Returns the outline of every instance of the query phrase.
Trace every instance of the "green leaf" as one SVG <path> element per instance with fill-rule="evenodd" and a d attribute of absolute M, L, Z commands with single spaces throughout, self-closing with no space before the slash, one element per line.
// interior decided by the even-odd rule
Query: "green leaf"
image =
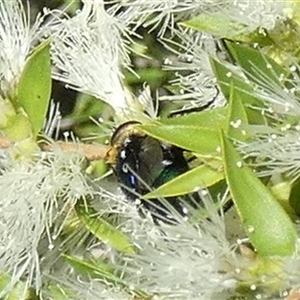
<path fill-rule="evenodd" d="M 291 2 L 293 5 L 293 16 L 292 20 L 298 24 L 299 27 L 300 25 L 300 2 L 297 0 L 291 0 Z"/>
<path fill-rule="evenodd" d="M 167 197 L 178 196 L 194 192 L 196 188 L 197 189 L 205 188 L 211 186 L 224 178 L 224 172 L 216 170 L 211 167 L 207 165 L 202 165 L 189 171 L 179 176 L 163 185 L 162 185 L 155 190 L 142 197 L 147 199 L 151 198 L 162 197 Z"/>
<path fill-rule="evenodd" d="M 76 102 L 72 113 L 68 117 L 72 119 L 76 124 L 83 123 L 85 123 L 91 121 L 91 117 L 92 117 L 96 119 L 100 112 L 104 111 L 107 108 L 109 108 L 109 105 L 90 95 L 84 94 L 79 94 L 77 98 L 76 97 Z"/>
<path fill-rule="evenodd" d="M 114 275 L 114 268 L 108 264 L 104 262 L 97 259 L 97 264 L 96 264 L 91 261 L 85 261 L 79 258 L 63 254 L 63 256 L 79 273 L 90 276 L 92 278 L 104 278 L 108 279 L 112 282 L 116 282 L 120 279 Z"/>
<path fill-rule="evenodd" d="M 245 125 L 249 124 L 248 123 L 247 115 L 243 104 L 239 94 L 234 85 L 231 86 L 231 91 L 229 104 L 229 108 L 227 134 L 232 138 L 241 141 L 245 141 L 246 137 Z"/>
<path fill-rule="evenodd" d="M 200 31 L 206 32 L 220 38 L 228 37 L 226 38 L 232 38 L 241 32 L 245 27 L 245 25 L 237 22 L 227 16 L 224 13 L 218 12 L 207 14 L 201 14 L 190 20 L 182 22 L 181 24 L 187 27 Z"/>
<path fill-rule="evenodd" d="M 292 19 L 288 18 L 277 21 L 275 25 L 272 29 L 268 30 L 268 35 L 272 41 L 272 46 L 267 48 L 267 54 L 280 64 L 287 66 L 288 65 L 293 64 L 292 56 L 298 57 L 299 53 L 300 41 L 300 28 L 296 21 L 294 17 Z"/>
<path fill-rule="evenodd" d="M 136 70 L 135 69 L 136 73 L 134 73 L 130 71 L 126 72 L 125 76 L 126 80 L 126 84 L 127 84 L 131 86 L 135 84 L 141 84 L 145 82 L 151 82 L 151 86 L 154 88 L 158 88 L 162 86 L 163 82 L 168 82 L 167 78 L 170 78 L 170 73 L 160 67 L 157 67 L 153 66 L 150 68 L 141 68 Z"/>
<path fill-rule="evenodd" d="M 282 67 L 273 60 L 265 55 L 259 50 L 244 46 L 236 43 L 226 42 L 228 48 L 231 54 L 239 65 L 241 66 L 245 74 L 249 80 L 263 87 L 267 84 L 271 88 L 275 86 L 282 86 L 282 84 L 289 74 L 289 71 Z"/>
<path fill-rule="evenodd" d="M 92 278 L 104 279 L 111 283 L 115 283 L 113 284 L 119 283 L 124 284 L 122 280 L 116 276 L 115 276 L 113 268 L 107 264 L 103 263 L 102 261 L 100 266 L 97 262 L 97 265 L 89 261 L 85 261 L 79 258 L 71 256 L 64 254 L 63 257 L 71 264 L 74 269 L 81 274 L 86 275 Z"/>
<path fill-rule="evenodd" d="M 218 156 L 219 142 L 218 129 L 217 127 L 210 129 L 201 127 L 182 125 L 141 125 L 143 126 L 136 126 L 147 134 L 153 137 L 164 141 L 182 148 L 188 150 L 192 151 L 201 155 L 213 155 Z"/>
<path fill-rule="evenodd" d="M 17 99 L 18 103 L 24 110 L 27 114 L 30 120 L 34 137 L 38 134 L 42 127 L 45 119 L 50 99 L 51 91 L 51 73 L 50 54 L 49 47 L 50 49 L 49 41 L 46 41 L 38 47 L 28 59 L 20 78 L 17 89 Z"/>
<path fill-rule="evenodd" d="M 274 42 L 272 39 L 269 34 L 269 31 L 264 28 L 261 27 L 251 32 L 246 34 L 244 33 L 235 35 L 234 37 L 234 41 L 236 41 L 254 45 L 255 44 L 259 45 L 261 47 L 271 46 L 271 48 L 274 44 Z"/>
<path fill-rule="evenodd" d="M 21 114 L 16 115 L 12 116 L 8 119 L 8 123 L 7 123 L 5 128 L 1 129 L 7 137 L 13 141 L 21 141 L 28 138 L 32 137 L 31 124 L 27 117 Z"/>
<path fill-rule="evenodd" d="M 289 202 L 291 206 L 294 210 L 297 215 L 300 215 L 300 178 L 298 178 L 293 184 L 293 185 L 290 192 Z"/>
<path fill-rule="evenodd" d="M 217 108 L 209 110 L 198 112 L 192 113 L 185 115 L 173 118 L 160 119 L 160 123 L 161 123 L 165 125 L 181 125 L 194 126 L 211 129 L 212 128 L 220 127 L 221 128 L 225 128 L 226 125 L 227 107 L 219 107 L 221 108 Z"/>
<path fill-rule="evenodd" d="M 7 285 L 8 285 L 11 280 L 11 278 L 8 274 L 1 272 L 0 275 L 0 291 L 4 290 Z"/>
<path fill-rule="evenodd" d="M 256 43 L 262 46 L 268 46 L 273 45 L 273 41 L 268 34 L 268 31 L 261 28 L 257 29 L 252 32 L 245 31 L 246 25 L 238 22 L 228 16 L 222 12 L 213 12 L 211 13 L 201 14 L 190 20 L 185 21 L 181 23 L 183 25 L 189 28 L 203 32 L 211 34 L 219 38 L 225 38 L 230 40 L 239 41 L 246 43 Z"/>
<path fill-rule="evenodd" d="M 254 90 L 253 85 L 249 82 L 245 82 L 245 79 L 244 79 L 238 75 L 232 70 L 226 66 L 222 63 L 212 58 L 210 60 L 212 68 L 220 86 L 222 92 L 228 101 L 230 97 L 231 87 L 232 85 L 236 88 L 243 97 L 242 98 L 244 103 L 249 105 L 262 106 L 262 100 L 254 96 Z"/>
<path fill-rule="evenodd" d="M 51 298 L 49 299 L 62 300 L 67 300 L 74 299 L 74 297 L 75 295 L 68 289 L 57 284 L 58 285 L 53 285 L 49 284 L 48 287 L 49 294 Z"/>
<path fill-rule="evenodd" d="M 0 129 L 5 129 L 12 121 L 16 115 L 15 109 L 14 108 L 11 102 L 7 99 L 1 99 L 0 104 Z"/>
<path fill-rule="evenodd" d="M 66 255 L 63 255 L 72 266 L 76 270 L 80 273 L 89 277 L 99 279 L 108 284 L 112 284 L 115 286 L 120 286 L 126 290 L 130 293 L 140 297 L 147 298 L 149 295 L 142 291 L 141 290 L 131 289 L 126 282 L 114 274 L 113 269 L 109 265 L 102 263 L 101 266 L 92 264 L 91 262 L 87 262 L 78 258 Z"/>
<path fill-rule="evenodd" d="M 273 185 L 270 185 L 270 190 L 280 204 L 282 206 L 289 216 L 293 221 L 297 219 L 296 212 L 293 206 L 291 205 L 290 200 L 291 193 L 292 189 L 292 185 L 290 181 L 285 180 L 282 178 L 279 182 Z"/>
<path fill-rule="evenodd" d="M 38 297 L 33 289 L 28 287 L 27 283 L 22 281 L 17 281 L 14 285 L 12 289 L 6 294 L 4 298 L 0 299 L 11 300 L 27 299 L 30 300 L 38 300 Z M 12 279 L 8 274 L 2 273 L 0 275 L 0 291 L 2 291 L 11 283 Z M 24 294 L 25 291 L 25 296 Z"/>
<path fill-rule="evenodd" d="M 250 107 L 263 107 L 263 101 L 255 96 L 254 92 L 254 88 L 251 82 L 247 82 L 227 67 L 221 63 L 211 58 L 211 64 L 215 75 L 217 79 L 222 92 L 227 100 L 229 101 L 230 97 L 230 87 L 233 85 L 235 89 L 235 94 L 238 95 L 245 107 L 246 112 L 248 117 L 249 123 L 254 124 L 265 124 L 265 120 L 259 111 L 255 110 Z"/>
<path fill-rule="evenodd" d="M 79 218 L 81 222 L 85 225 L 88 230 L 92 233 L 100 240 L 104 243 L 117 250 L 121 252 L 129 254 L 133 254 L 136 252 L 135 248 L 129 238 L 119 230 L 106 221 L 98 217 L 96 211 L 90 207 L 86 207 L 80 200 L 76 205 L 76 211 Z"/>
<path fill-rule="evenodd" d="M 240 156 L 222 132 L 221 140 L 225 174 L 231 195 L 243 224 L 252 244 L 261 256 L 283 256 L 292 255 L 295 251 L 297 236 L 297 232 L 293 224 L 287 214 L 267 187 L 263 185 L 250 168 L 244 165 Z"/>
<path fill-rule="evenodd" d="M 9 300 L 18 300 L 23 299 L 34 300 L 38 300 L 40 299 L 36 294 L 33 288 L 28 288 L 28 286 L 26 282 L 19 281 L 14 287 L 7 297 L 4 299 Z M 26 289 L 26 293 L 24 296 L 24 292 Z"/>

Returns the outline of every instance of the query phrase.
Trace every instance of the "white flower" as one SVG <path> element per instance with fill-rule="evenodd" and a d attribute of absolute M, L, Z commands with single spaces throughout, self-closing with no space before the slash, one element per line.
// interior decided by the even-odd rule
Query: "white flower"
<path fill-rule="evenodd" d="M 58 139 L 60 124 L 61 119 L 61 115 L 59 109 L 59 103 L 55 104 L 52 100 L 50 103 L 50 106 L 48 110 L 48 117 L 44 125 L 44 126 L 43 130 L 46 136 L 51 137 L 53 137 L 55 141 L 56 140 Z"/>
<path fill-rule="evenodd" d="M 120 6 L 127 7 L 130 12 L 135 18 L 131 17 L 138 25 L 148 26 L 152 29 L 159 27 L 159 35 L 164 36 L 167 28 L 173 30 L 176 26 L 176 22 L 184 21 L 192 18 L 200 14 L 206 14 L 220 12 L 225 15 L 230 19 L 244 25 L 247 32 L 251 32 L 257 28 L 261 27 L 269 29 L 273 28 L 277 20 L 286 18 L 291 12 L 292 8 L 292 4 L 284 1 L 268 1 L 262 0 L 258 1 L 244 0 L 238 0 L 228 1 L 220 0 L 216 1 L 206 0 L 183 0 L 181 1 L 175 0 L 153 1 L 141 0 L 122 0 Z"/>
<path fill-rule="evenodd" d="M 175 0 L 157 1 L 151 1 L 139 0 L 129 1 L 123 0 L 119 6 L 125 8 L 125 13 L 131 16 L 131 22 L 152 29 L 159 28 L 158 35 L 166 48 L 174 52 L 178 56 L 174 59 L 167 58 L 165 61 L 165 67 L 167 70 L 174 71 L 177 78 L 171 82 L 173 89 L 180 92 L 173 95 L 162 96 L 158 99 L 163 100 L 179 101 L 182 104 L 184 109 L 190 109 L 204 105 L 214 100 L 214 106 L 220 106 L 224 105 L 224 98 L 216 91 L 215 84 L 215 78 L 210 66 L 209 57 L 217 55 L 216 42 L 209 34 L 183 29 L 177 23 L 188 20 L 202 14 L 214 14 L 225 16 L 228 20 L 242 25 L 239 34 L 252 32 L 258 28 L 272 29 L 278 20 L 287 18 L 291 4 L 281 1 L 230 1 L 190 1 L 186 0 L 180 1 Z M 168 35 L 164 34 L 169 31 Z"/>
<path fill-rule="evenodd" d="M 246 26 L 244 30 L 246 32 L 251 32 L 259 28 L 270 29 L 274 28 L 275 25 L 278 20 L 282 20 L 288 17 L 289 12 L 293 5 L 287 1 L 268 1 L 262 0 L 258 1 L 244 0 L 234 0 L 225 9 L 224 13 L 232 19 L 232 20 L 237 22 Z"/>
<path fill-rule="evenodd" d="M 255 78 L 256 84 L 253 92 L 254 96 L 263 101 L 264 106 L 255 108 L 274 122 L 278 126 L 264 125 L 248 125 L 243 129 L 253 138 L 246 143 L 239 144 L 240 149 L 246 157 L 256 158 L 252 165 L 259 168 L 258 175 L 262 176 L 266 176 L 285 173 L 293 178 L 298 177 L 300 173 L 300 125 L 299 121 L 300 113 L 300 106 L 297 95 L 300 89 L 300 79 L 298 73 L 300 66 L 296 64 L 292 69 L 292 73 L 287 82 L 285 80 L 281 82 L 279 74 L 273 73 L 278 77 L 279 81 L 274 80 L 274 78 L 270 78 L 257 67 L 253 65 L 253 69 L 256 73 Z"/>
<path fill-rule="evenodd" d="M 122 81 L 123 80 L 122 69 L 128 67 L 129 61 L 126 45 L 123 39 L 126 31 L 118 21 L 104 9 L 104 5 L 102 1 L 83 1 L 83 8 L 73 17 L 58 18 L 55 11 L 51 12 L 53 19 L 49 24 L 52 41 L 51 53 L 55 68 L 53 75 L 54 78 L 65 83 L 72 88 L 95 96 L 110 104 L 115 110 L 122 114 L 123 110 L 130 109 L 126 99 L 126 93 Z"/>
<path fill-rule="evenodd" d="M 249 126 L 246 130 L 253 138 L 253 140 L 240 145 L 239 147 L 246 157 L 255 157 L 255 161 L 253 162 L 253 166 L 259 169 L 258 175 L 263 176 L 267 176 L 284 173 L 294 178 L 298 177 L 300 173 L 300 139 L 299 124 L 291 125 L 290 123 L 289 129 L 285 129 L 286 124 L 279 128 L 268 128 L 265 126 Z"/>
<path fill-rule="evenodd" d="M 1 1 L 0 4 L 0 78 L 1 85 L 0 86 L 3 98 L 14 95 L 16 85 L 24 67 L 26 60 L 32 49 L 33 43 L 39 36 L 38 29 L 41 22 L 41 18 L 37 18 L 34 25 L 30 26 L 29 11 L 25 13 L 21 0 L 11 0 L 9 1 Z"/>
<path fill-rule="evenodd" d="M 213 101 L 215 106 L 220 106 L 224 105 L 224 97 L 217 92 L 215 78 L 212 70 L 211 65 L 209 60 L 211 56 L 216 56 L 216 44 L 213 38 L 209 35 L 191 30 L 185 30 L 180 29 L 174 30 L 174 34 L 181 42 L 175 42 L 174 39 L 162 39 L 164 46 L 175 54 L 176 58 L 165 59 L 165 69 L 169 70 L 174 72 L 177 78 L 171 81 L 171 84 L 180 92 L 174 95 L 161 96 L 160 100 L 164 101 L 165 100 L 177 101 L 183 104 L 185 109 L 190 109 L 202 106 Z"/>
<path fill-rule="evenodd" d="M 188 75 L 179 74 L 176 83 L 183 91 L 176 100 L 186 99 L 207 102 L 214 93 L 214 82 L 208 59 L 210 55 L 216 55 L 215 42 L 209 35 L 175 28 L 176 22 L 189 19 L 204 10 L 208 12 L 218 11 L 225 12 L 231 19 L 244 24 L 249 32 L 258 27 L 273 28 L 277 18 L 285 18 L 285 5 L 277 1 L 193 1 L 148 1 L 142 0 L 124 1 L 105 10 L 103 1 L 85 0 L 81 11 L 71 18 L 58 11 L 49 12 L 54 17 L 43 31 L 52 37 L 51 54 L 55 66 L 53 77 L 80 91 L 91 94 L 107 102 L 120 114 L 125 116 L 133 112 L 132 100 L 123 84 L 123 69 L 130 66 L 128 55 L 129 28 L 142 25 L 154 28 L 161 26 L 159 34 L 167 48 L 172 42 L 179 60 L 168 66 L 173 71 L 190 71 Z M 75 292 L 74 299 L 126 299 L 125 290 L 110 290 L 110 286 L 96 279 L 84 280 L 66 263 L 61 265 L 61 252 L 84 256 L 97 242 L 83 226 L 71 234 L 60 235 L 77 200 L 95 193 L 87 183 L 80 166 L 82 162 L 80 156 L 57 152 L 45 159 L 39 158 L 35 163 L 24 161 L 17 163 L 6 159 L 0 175 L 0 231 L 0 269 L 12 276 L 9 284 L 1 291 L 0 298 L 21 278 L 26 278 L 26 287 L 34 285 L 38 293 L 46 283 L 57 283 L 56 277 L 63 286 Z M 137 255 L 127 256 L 115 253 L 117 271 L 124 271 L 124 280 L 130 288 L 143 290 L 162 299 L 221 299 L 230 296 L 230 289 L 234 289 L 241 279 L 234 273 L 235 265 L 240 267 L 238 258 L 226 236 L 224 219 L 211 205 L 209 195 L 202 195 L 202 199 L 210 215 L 210 220 L 204 218 L 195 227 L 178 216 L 178 224 L 155 226 L 149 218 L 141 219 L 132 205 L 124 208 L 122 197 L 100 192 L 105 200 L 93 203 L 100 213 L 117 214 L 119 219 L 119 228 L 131 237 L 139 251 Z M 0 2 L 0 36 L 1 90 L 6 98 L 13 93 L 34 41 L 39 35 L 38 30 L 39 20 L 31 30 L 20 0 Z M 243 149 L 246 155 L 258 155 L 258 163 L 265 164 L 265 157 L 270 159 L 271 172 L 282 171 L 299 173 L 299 164 L 292 160 L 300 160 L 298 125 L 291 124 L 280 131 L 276 130 L 266 131 L 266 126 L 251 128 L 255 141 Z M 282 120 L 288 114 L 299 116 L 299 106 L 294 95 L 271 82 L 258 71 L 257 77 L 262 83 L 256 92 Z M 146 87 L 137 100 L 152 118 L 156 116 L 149 91 Z M 166 42 L 165 35 L 167 29 L 181 41 L 176 44 L 171 39 Z M 287 104 L 296 110 L 280 112 Z M 49 122 L 49 133 L 55 124 Z M 298 91 L 296 77 L 293 88 Z"/>
<path fill-rule="evenodd" d="M 197 14 L 206 10 L 209 10 L 216 5 L 220 5 L 221 1 L 217 1 L 213 3 L 209 0 L 200 1 L 198 0 L 184 0 L 180 1 L 176 0 L 166 0 L 162 1 L 156 0 L 157 1 L 137 0 L 132 1 L 130 0 L 124 0 L 120 2 L 120 7 L 124 7 L 128 9 L 127 13 L 131 15 L 132 22 L 134 22 L 138 25 L 143 25 L 144 27 L 148 27 L 152 30 L 158 28 L 159 28 L 158 36 L 164 36 L 167 29 L 171 29 L 171 32 L 176 26 L 176 22 L 186 20 Z"/>
<path fill-rule="evenodd" d="M 155 294 L 157 299 L 213 299 L 212 295 L 217 294 L 219 299 L 224 299 L 220 293 L 227 289 L 230 280 L 231 287 L 235 286 L 236 281 L 231 274 L 222 273 L 223 268 L 228 259 L 232 264 L 232 270 L 235 263 L 235 255 L 226 239 L 224 219 L 213 206 L 209 194 L 203 195 L 202 199 L 210 217 L 209 221 L 203 217 L 198 224 L 194 226 L 185 221 L 180 215 L 174 215 L 178 222 L 176 225 L 169 225 L 161 224 L 161 227 L 154 226 L 149 220 L 128 220 L 124 225 L 124 230 L 128 232 L 139 249 L 139 253 L 131 258 L 125 258 L 126 263 L 124 269 L 127 274 L 125 278 L 130 286 L 135 289 L 140 289 L 150 294 Z"/>
<path fill-rule="evenodd" d="M 2 271 L 12 275 L 10 284 L 2 291 L 1 295 L 5 294 L 20 278 L 26 274 L 28 286 L 34 284 L 38 291 L 42 286 L 40 260 L 53 246 L 53 236 L 57 236 L 61 230 L 62 223 L 71 211 L 75 203 L 80 197 L 84 197 L 91 192 L 82 173 L 80 165 L 82 159 L 78 156 L 62 153 L 55 153 L 55 155 L 48 157 L 46 161 L 42 159 L 35 164 L 22 162 L 18 163 L 14 163 L 3 172 L 0 177 L 0 188 L 1 192 L 0 207 L 1 212 L 0 221 L 0 228 L 1 232 L 0 243 L 0 267 Z M 43 240 L 48 241 L 48 248 L 44 249 L 44 254 L 38 250 Z M 56 229 L 53 231 L 54 220 Z"/>
<path fill-rule="evenodd" d="M 68 295 L 68 300 L 83 300 L 87 299 L 92 300 L 105 300 L 109 299 L 112 300 L 129 299 L 128 294 L 124 291 L 107 287 L 104 283 L 99 282 L 99 280 L 95 279 L 90 279 L 86 280 L 82 279 L 74 274 L 74 276 L 49 276 L 48 280 L 49 279 L 57 286 L 69 291 L 71 291 L 72 295 Z M 42 295 L 46 297 L 49 296 L 49 299 L 53 299 L 53 294 L 46 290 Z"/>

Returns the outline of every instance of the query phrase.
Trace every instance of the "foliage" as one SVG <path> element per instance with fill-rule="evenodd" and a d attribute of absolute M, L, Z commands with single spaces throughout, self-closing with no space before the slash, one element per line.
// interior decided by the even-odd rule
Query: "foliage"
<path fill-rule="evenodd" d="M 227 6 L 224 0 L 212 7 L 209 3 L 182 2 L 124 1 L 115 4 L 96 1 L 82 1 L 82 7 L 70 6 L 69 11 L 45 10 L 30 27 L 21 0 L 0 3 L 0 42 L 1 80 L 0 99 L 0 188 L 4 196 L 0 199 L 1 218 L 0 277 L 1 297 L 9 299 L 153 299 L 294 299 L 299 285 L 299 203 L 300 149 L 299 59 L 300 31 L 298 6 L 292 2 L 258 1 L 254 7 L 251 1 L 236 1 L 238 5 Z M 78 143 L 96 142 L 106 149 L 106 141 L 112 133 L 114 126 L 129 120 L 138 120 L 135 130 L 160 141 L 184 149 L 190 170 L 140 197 L 137 202 L 170 197 L 197 197 L 202 200 L 189 208 L 188 218 L 184 218 L 173 208 L 175 224 L 156 224 L 148 214 L 142 218 L 135 206 L 127 201 L 117 188 L 117 179 L 111 173 L 104 157 L 98 162 L 88 162 L 84 153 L 80 153 Z M 52 88 L 51 77 L 79 93 L 71 110 L 63 116 L 51 110 L 50 97 Z M 66 153 L 52 134 L 56 129 L 76 151 Z M 2 147 L 2 140 L 9 142 L 9 148 Z M 253 11 L 260 17 L 252 19 Z M 233 223 L 232 213 L 238 215 Z"/>

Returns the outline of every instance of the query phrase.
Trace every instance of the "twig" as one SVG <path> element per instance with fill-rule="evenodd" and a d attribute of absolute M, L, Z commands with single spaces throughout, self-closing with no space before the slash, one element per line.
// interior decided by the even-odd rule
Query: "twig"
<path fill-rule="evenodd" d="M 57 143 L 49 144 L 42 144 L 40 148 L 44 151 L 53 151 L 54 149 L 58 147 L 62 150 L 68 152 L 68 151 L 73 152 L 79 152 L 83 154 L 87 159 L 91 161 L 105 158 L 109 147 L 104 145 L 86 144 L 75 143 L 69 142 L 55 142 Z M 0 149 L 5 149 L 9 148 L 13 146 L 13 142 L 12 142 L 8 139 L 4 137 L 0 137 Z"/>
<path fill-rule="evenodd" d="M 87 159 L 91 161 L 105 158 L 109 147 L 104 145 L 86 144 L 73 143 L 69 142 L 68 143 L 64 142 L 58 142 L 54 144 L 46 144 L 42 145 L 41 149 L 44 151 L 52 151 L 57 147 L 58 147 L 64 151 L 69 152 L 79 152 L 83 154 Z"/>

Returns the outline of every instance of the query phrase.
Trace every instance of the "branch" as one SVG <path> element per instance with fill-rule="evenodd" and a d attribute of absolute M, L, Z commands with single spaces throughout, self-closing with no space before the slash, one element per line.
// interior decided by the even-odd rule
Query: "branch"
<path fill-rule="evenodd" d="M 84 144 L 68 142 L 55 142 L 57 143 L 49 144 L 42 144 L 41 146 L 41 150 L 44 151 L 52 151 L 56 148 L 58 147 L 62 150 L 66 152 L 79 152 L 83 154 L 87 159 L 91 161 L 93 160 L 104 159 L 108 150 L 109 147 L 104 145 L 88 144 Z M 0 149 L 5 149 L 9 148 L 13 146 L 13 142 L 12 142 L 8 139 L 4 137 L 0 137 Z"/>

